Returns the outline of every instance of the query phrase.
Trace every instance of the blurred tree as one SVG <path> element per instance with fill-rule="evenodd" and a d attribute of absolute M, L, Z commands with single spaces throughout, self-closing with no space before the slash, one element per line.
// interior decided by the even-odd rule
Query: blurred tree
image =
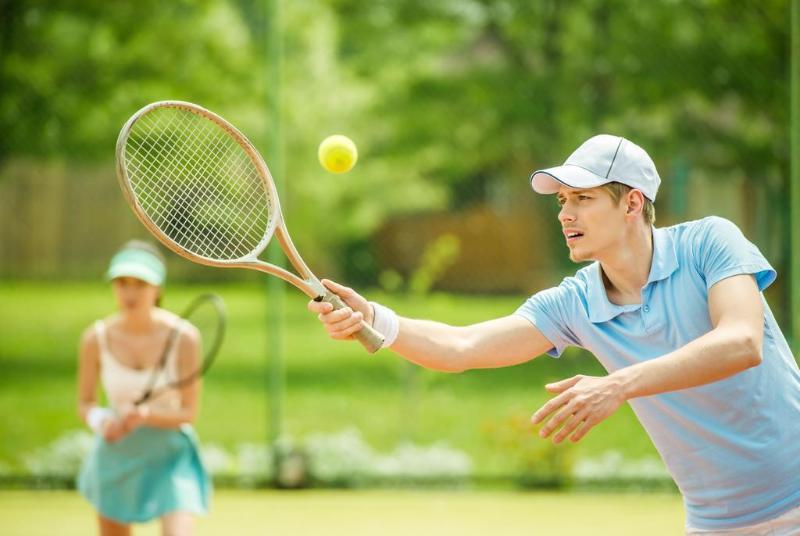
<path fill-rule="evenodd" d="M 623 0 L 537 0 L 375 0 L 309 0 L 284 3 L 285 41 L 284 106 L 286 156 L 284 201 L 289 227 L 308 259 L 321 273 L 334 273 L 343 261 L 332 252 L 348 251 L 370 266 L 370 236 L 391 214 L 460 209 L 485 203 L 497 210 L 556 210 L 549 200 L 530 195 L 526 178 L 532 168 L 560 163 L 583 139 L 597 132 L 613 132 L 632 138 L 652 154 L 665 180 L 658 205 L 660 222 L 671 223 L 673 208 L 692 218 L 715 210 L 736 218 L 781 269 L 786 265 L 785 210 L 789 155 L 786 114 L 788 97 L 789 2 L 780 0 L 743 3 L 736 0 L 665 0 L 640 4 Z M 233 121 L 263 149 L 270 122 L 266 107 L 263 5 L 256 0 L 215 0 L 120 3 L 79 0 L 59 2 L 0 0 L 0 160 L 23 157 L 110 161 L 118 129 L 131 113 L 149 101 L 170 98 L 197 101 Z M 332 176 L 321 170 L 315 158 L 318 141 L 335 132 L 347 133 L 359 145 L 360 163 L 348 175 Z M 724 203 L 701 192 L 732 189 L 741 192 Z M 687 178 L 674 193 L 670 178 L 676 173 Z"/>
<path fill-rule="evenodd" d="M 63 158 L 74 160 L 107 160 L 112 157 L 114 142 L 121 125 L 136 109 L 153 100 L 172 99 L 196 100 L 210 107 L 224 103 L 227 112 L 248 125 L 252 120 L 249 113 L 258 102 L 261 79 L 252 75 L 255 58 L 248 33 L 241 18 L 227 3 L 207 0 L 170 2 L 149 0 L 133 3 L 111 3 L 86 0 L 56 3 L 3 1 L 2 49 L 0 109 L 0 128 L 3 132 L 0 158 L 12 156 Z"/>
<path fill-rule="evenodd" d="M 698 217 L 713 211 L 734 218 L 780 268 L 785 268 L 787 250 L 785 215 L 789 152 L 786 112 L 788 97 L 788 1 L 776 0 L 745 4 L 731 0 L 676 0 L 643 4 L 620 0 L 579 0 L 568 3 L 552 1 L 529 2 L 510 0 L 361 2 L 340 0 L 333 2 L 341 25 L 349 29 L 341 35 L 338 54 L 355 75 L 382 87 L 365 119 L 373 123 L 371 157 L 388 165 L 385 184 L 393 186 L 419 176 L 444 188 L 439 193 L 453 210 L 475 203 L 527 202 L 527 172 L 536 167 L 560 163 L 578 143 L 597 132 L 610 132 L 627 136 L 646 148 L 655 159 L 664 180 L 664 192 L 658 205 L 661 223 L 673 223 L 672 211 L 687 206 L 686 217 Z M 672 176 L 689 169 L 690 175 L 685 199 L 670 195 Z M 730 184 L 739 185 L 738 206 L 724 195 L 706 199 L 703 191 L 730 190 Z M 386 199 L 385 210 L 405 210 Z"/>

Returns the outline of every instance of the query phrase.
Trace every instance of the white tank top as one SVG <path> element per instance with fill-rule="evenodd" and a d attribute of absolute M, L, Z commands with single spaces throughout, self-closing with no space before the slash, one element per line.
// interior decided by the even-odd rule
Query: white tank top
<path fill-rule="evenodd" d="M 105 322 L 99 319 L 95 324 L 96 333 L 98 338 L 100 351 L 100 372 L 101 382 L 110 406 L 117 411 L 130 406 L 143 395 L 146 389 L 150 386 L 154 367 L 139 369 L 128 367 L 117 360 L 110 352 Z M 174 381 L 177 377 L 176 365 L 177 343 L 184 328 L 184 321 L 180 319 L 179 333 L 169 350 L 164 368 L 159 374 L 153 389 L 160 389 L 169 381 Z M 180 393 L 178 389 L 170 389 L 151 398 L 146 404 L 154 409 L 169 410 L 179 409 L 181 404 Z"/>

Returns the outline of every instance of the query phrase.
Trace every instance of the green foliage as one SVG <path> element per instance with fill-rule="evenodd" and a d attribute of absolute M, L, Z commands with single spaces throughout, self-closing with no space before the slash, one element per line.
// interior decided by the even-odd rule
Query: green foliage
<path fill-rule="evenodd" d="M 787 183 L 790 151 L 786 115 L 789 45 L 788 0 L 767 0 L 754 3 L 696 0 L 650 2 L 633 8 L 619 0 L 594 0 L 521 2 L 517 0 L 444 0 L 438 1 L 278 0 L 284 39 L 280 89 L 271 79 L 267 3 L 247 0 L 105 3 L 89 0 L 54 3 L 5 0 L 0 6 L 0 184 L 12 175 L 2 163 L 26 158 L 68 161 L 67 182 L 82 182 L 84 171 L 75 161 L 100 161 L 111 181 L 113 148 L 119 127 L 135 110 L 149 101 L 172 98 L 196 101 L 229 118 L 254 141 L 269 163 L 276 162 L 274 125 L 283 124 L 282 137 L 281 200 L 294 241 L 316 272 L 353 283 L 376 285 L 383 266 L 376 263 L 374 233 L 393 217 L 410 213 L 456 211 L 481 203 L 499 214 L 537 210 L 551 217 L 539 234 L 556 233 L 557 223 L 551 201 L 531 195 L 526 178 L 531 169 L 559 163 L 580 141 L 597 132 L 621 133 L 651 152 L 664 180 L 657 206 L 660 225 L 714 213 L 738 222 L 781 274 L 788 272 Z M 336 177 L 321 170 L 315 157 L 318 141 L 333 133 L 347 133 L 359 147 L 360 161 L 352 172 Z M 38 223 L 14 225 L 0 255 L 18 260 Z M 71 246 L 85 252 L 86 259 L 68 272 L 85 277 L 106 253 L 103 240 Z M 770 299 L 780 322 L 788 315 L 788 294 L 779 281 Z M 69 216 L 78 204 L 67 195 L 50 219 Z M 542 252 L 561 261 L 565 273 L 572 269 L 561 248 Z M 90 214 L 97 191 L 85 191 L 81 211 Z M 281 118 L 271 116 L 269 101 L 278 96 Z M 10 212 L 13 195 L 0 190 L 0 200 Z M 379 281 L 387 289 L 399 288 L 396 276 Z"/>
<path fill-rule="evenodd" d="M 142 2 L 113 4 L 93 2 L 71 2 L 59 5 L 40 3 L 9 2 L 12 15 L 5 23 L 9 32 L 3 45 L 2 67 L 0 71 L 0 129 L 14 134 L 1 136 L 0 158 L 12 156 L 62 157 L 106 160 L 112 158 L 114 141 L 122 124 L 136 109 L 153 100 L 176 99 L 197 101 L 213 108 L 225 103 L 226 111 L 244 127 L 253 126 L 250 111 L 257 106 L 264 87 L 263 82 L 252 76 L 257 51 L 239 13 L 227 2 L 202 1 L 160 2 L 146 0 Z"/>
<path fill-rule="evenodd" d="M 301 440 L 315 434 L 333 434 L 353 426 L 362 431 L 364 440 L 378 452 L 392 452 L 413 425 L 413 442 L 427 446 L 442 441 L 472 457 L 475 475 L 514 474 L 520 466 L 505 447 L 499 447 L 483 429 L 483 423 L 535 411 L 548 397 L 542 384 L 577 374 L 602 374 L 597 361 L 579 352 L 569 352 L 559 360 L 543 357 L 517 367 L 449 374 L 421 371 L 415 410 L 411 411 L 403 390 L 404 362 L 387 353 L 369 357 L 358 345 L 332 342 L 305 308 L 305 296 L 287 292 L 285 313 L 286 391 L 284 403 L 284 432 Z M 13 472 L 21 469 L 24 457 L 80 426 L 76 408 L 77 345 L 81 332 L 95 319 L 113 311 L 112 291 L 104 284 L 32 283 L 0 283 L 0 325 L 4 326 L 0 342 L 0 431 L 0 462 Z M 220 355 L 203 383 L 202 406 L 197 424 L 201 444 L 218 444 L 239 463 L 249 466 L 266 463 L 257 451 L 239 452 L 241 443 L 266 444 L 269 421 L 267 401 L 267 304 L 260 284 L 217 285 L 212 289 L 224 298 L 229 316 L 228 331 Z M 370 296 L 405 315 L 466 324 L 508 314 L 520 303 L 522 297 L 464 297 L 435 293 L 424 298 L 370 292 Z M 578 448 L 582 456 L 596 455 L 617 448 L 629 459 L 655 454 L 654 448 L 627 406 L 591 432 Z M 168 285 L 164 306 L 179 311 L 197 294 L 211 290 L 208 286 Z"/>
<path fill-rule="evenodd" d="M 460 250 L 460 239 L 454 235 L 446 233 L 439 236 L 426 245 L 418 265 L 409 276 L 406 290 L 414 296 L 424 296 L 430 293 L 436 283 L 457 260 Z M 404 286 L 404 277 L 395 270 L 389 269 L 381 272 L 378 282 L 384 291 L 390 293 L 399 292 Z"/>
<path fill-rule="evenodd" d="M 312 264 L 341 269 L 343 260 L 330 254 L 349 244 L 365 240 L 393 214 L 458 208 L 484 202 L 496 207 L 519 206 L 529 195 L 526 178 L 531 168 L 559 163 L 583 138 L 604 130 L 629 136 L 650 151 L 666 180 L 679 158 L 689 162 L 692 181 L 715 181 L 740 178 L 752 183 L 752 198 L 759 207 L 786 207 L 785 187 L 788 167 L 787 120 L 788 0 L 770 0 L 744 5 L 740 2 L 692 0 L 652 2 L 632 8 L 619 0 L 538 1 L 492 0 L 397 1 L 317 0 L 294 2 L 275 0 L 280 6 L 284 54 L 279 107 L 283 129 L 285 191 L 281 192 L 290 228 Z M 169 98 L 193 100 L 227 116 L 257 143 L 269 162 L 274 160 L 275 143 L 270 133 L 278 118 L 269 116 L 268 99 L 276 89 L 270 79 L 267 25 L 271 20 L 264 3 L 251 0 L 103 3 L 89 0 L 52 3 L 6 0 L 0 20 L 0 159 L 27 157 L 110 160 L 118 128 L 130 114 L 148 101 Z M 314 155 L 320 139 L 335 132 L 347 133 L 358 145 L 361 158 L 353 173 L 334 177 L 321 170 Z M 770 257 L 779 265 L 784 261 L 785 226 L 779 218 L 760 215 L 753 221 Z M 687 200 L 670 196 L 670 180 L 665 181 L 658 212 L 665 223 Z M 709 211 L 707 204 L 690 203 L 689 217 Z"/>
<path fill-rule="evenodd" d="M 522 486 L 539 488 L 544 487 L 561 488 L 570 485 L 575 459 L 575 448 L 569 441 L 556 446 L 552 441 L 539 438 L 536 427 L 532 425 L 529 414 L 516 414 L 503 419 L 492 419 L 484 423 L 483 431 L 492 443 L 513 461 L 516 477 Z"/>
<path fill-rule="evenodd" d="M 442 277 L 448 268 L 457 260 L 460 248 L 459 238 L 451 234 L 443 234 L 427 245 L 417 268 L 411 275 L 408 288 L 413 295 L 422 296 L 429 293 L 438 279 Z"/>
<path fill-rule="evenodd" d="M 402 275 L 395 270 L 391 269 L 383 270 L 379 277 L 379 285 L 384 292 L 391 293 L 395 293 L 401 290 L 404 281 Z"/>

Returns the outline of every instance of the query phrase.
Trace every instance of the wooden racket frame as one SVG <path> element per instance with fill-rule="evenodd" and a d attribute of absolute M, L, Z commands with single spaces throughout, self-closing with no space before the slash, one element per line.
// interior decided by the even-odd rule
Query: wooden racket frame
<path fill-rule="evenodd" d="M 198 105 L 183 101 L 171 100 L 151 103 L 137 111 L 122 127 L 116 146 L 117 177 L 125 198 L 137 217 L 160 242 L 177 254 L 195 263 L 222 268 L 246 268 L 274 275 L 292 284 L 314 300 L 329 302 L 338 310 L 346 306 L 338 296 L 327 289 L 311 271 L 300 255 L 289 236 L 280 207 L 278 195 L 270 172 L 263 158 L 243 133 L 219 115 Z M 159 108 L 170 108 L 188 111 L 211 121 L 224 130 L 242 147 L 256 168 L 267 195 L 270 213 L 268 225 L 263 237 L 257 246 L 247 254 L 236 259 L 226 260 L 212 259 L 192 252 L 181 246 L 160 230 L 143 209 L 132 189 L 125 159 L 125 148 L 134 124 L 145 115 Z M 298 274 L 293 273 L 281 267 L 258 259 L 274 235 L 282 250 Z M 354 335 L 369 352 L 374 353 L 382 346 L 384 337 L 363 321 L 362 329 Z"/>

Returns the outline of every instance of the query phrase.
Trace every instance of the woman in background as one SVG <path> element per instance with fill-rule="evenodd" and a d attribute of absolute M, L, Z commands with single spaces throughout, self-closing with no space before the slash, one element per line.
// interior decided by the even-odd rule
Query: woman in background
<path fill-rule="evenodd" d="M 200 360 L 201 341 L 198 330 L 178 316 L 159 307 L 166 271 L 163 257 L 157 248 L 145 242 L 131 241 L 124 245 L 111 259 L 107 277 L 111 282 L 118 309 L 117 313 L 95 322 L 84 331 L 80 346 L 78 385 L 78 409 L 80 416 L 95 433 L 95 444 L 80 472 L 77 488 L 97 509 L 100 535 L 130 535 L 130 523 L 142 523 L 160 517 L 163 535 L 190 535 L 193 531 L 193 515 L 207 513 L 211 489 L 210 481 L 200 459 L 197 442 L 191 424 L 196 419 L 201 389 L 200 380 L 166 392 L 138 406 L 134 404 L 150 385 L 153 372 L 166 350 L 167 357 L 158 387 L 165 381 L 163 377 L 175 377 L 178 370 L 195 368 Z M 100 407 L 96 399 L 98 380 L 102 385 L 109 407 Z M 179 330 L 171 347 L 166 348 L 173 329 Z"/>

